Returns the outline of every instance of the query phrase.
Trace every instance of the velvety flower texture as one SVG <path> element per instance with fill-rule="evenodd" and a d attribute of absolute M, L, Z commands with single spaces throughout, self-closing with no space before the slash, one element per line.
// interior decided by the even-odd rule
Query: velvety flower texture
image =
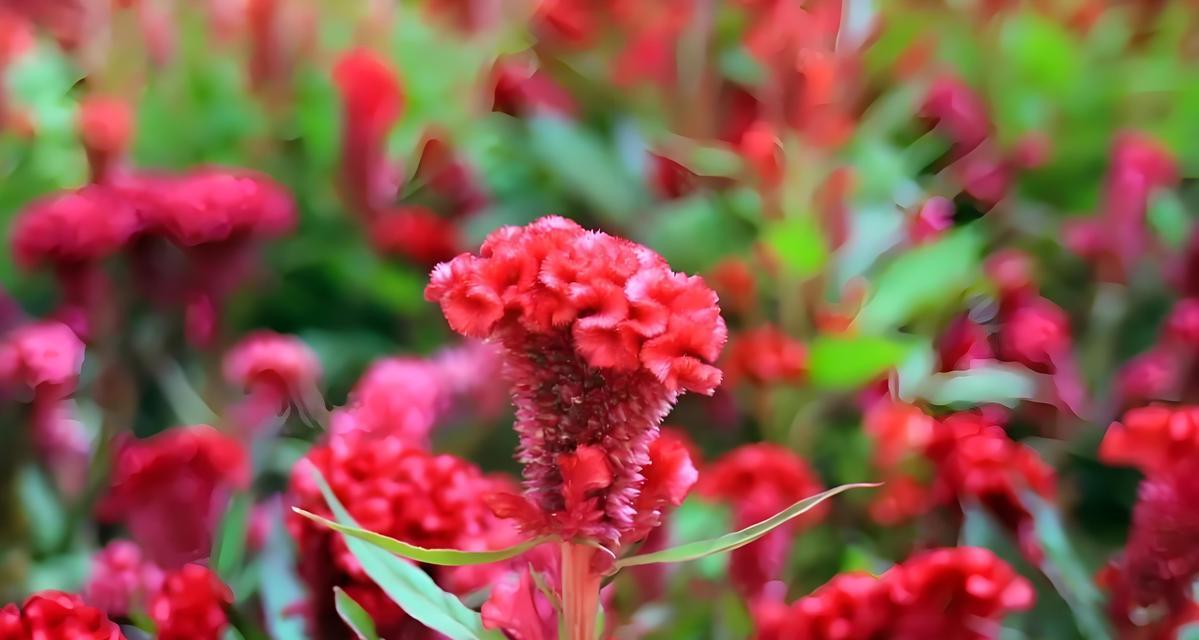
<path fill-rule="evenodd" d="M 729 452 L 706 468 L 698 488 L 702 495 L 732 503 L 734 513 L 734 526 L 738 529 L 749 526 L 772 516 L 796 502 L 820 492 L 823 488 L 818 477 L 802 458 L 787 448 L 769 442 L 742 446 Z M 794 534 L 799 530 L 817 524 L 827 510 L 821 505 L 754 542 L 731 552 L 730 574 L 734 583 L 746 596 L 755 596 L 771 581 L 779 579 L 789 553 Z"/>
<path fill-rule="evenodd" d="M 31 595 L 19 609 L 13 604 L 0 609 L 0 640 L 124 640 L 125 636 L 117 625 L 111 621 L 98 609 L 86 605 L 79 596 L 56 591 L 43 591 Z"/>
<path fill-rule="evenodd" d="M 161 589 L 151 601 L 149 614 L 156 627 L 158 640 L 219 640 L 223 637 L 229 623 L 225 609 L 233 603 L 233 594 L 209 568 L 200 565 L 188 564 L 165 578 Z"/>
<path fill-rule="evenodd" d="M 137 545 L 125 540 L 117 540 L 110 543 L 92 558 L 90 572 L 84 591 L 87 601 L 111 616 L 124 617 L 133 612 L 147 610 L 150 596 L 158 591 L 163 581 L 163 572 L 155 565 L 146 559 Z"/>
<path fill-rule="evenodd" d="M 1153 405 L 1128 410 L 1121 421 L 1112 423 L 1105 435 L 1099 449 L 1099 459 L 1107 464 L 1133 466 L 1148 474 L 1171 468 L 1186 460 L 1199 455 L 1199 407 L 1191 406 L 1172 407 L 1161 405 Z"/>
<path fill-rule="evenodd" d="M 173 569 L 206 556 L 211 548 L 212 533 L 230 492 L 247 484 L 249 480 L 247 453 L 238 441 L 206 425 L 173 428 L 145 440 L 128 440 L 122 444 L 115 455 L 109 491 L 99 508 L 99 514 L 104 521 L 123 523 L 150 560 L 167 569 Z"/>
<path fill-rule="evenodd" d="M 682 392 L 713 393 L 722 376 L 713 365 L 728 334 L 714 294 L 700 279 L 672 272 L 662 258 L 643 246 L 602 233 L 587 231 L 563 217 L 545 217 L 525 227 L 504 227 L 490 234 L 477 255 L 463 254 L 435 268 L 425 297 L 439 303 L 451 327 L 464 335 L 496 340 L 504 347 L 506 372 L 512 383 L 528 503 L 511 497 L 496 502 L 497 511 L 519 519 L 526 530 L 596 540 L 613 550 L 635 525 L 637 498 L 644 480 L 642 473 L 660 422 Z"/>
<path fill-rule="evenodd" d="M 335 437 L 328 444 L 317 446 L 293 470 L 289 487 L 297 507 L 328 517 L 333 517 L 312 477 L 310 463 L 320 470 L 335 494 L 361 527 L 420 546 L 472 550 L 500 548 L 516 543 L 517 533 L 510 525 L 494 516 L 483 502 L 482 495 L 512 488 L 508 480 L 486 476 L 473 464 L 450 455 L 434 455 L 397 437 L 371 438 Z M 332 587 L 340 586 L 367 609 L 385 637 L 405 637 L 401 631 L 412 625 L 411 619 L 368 578 L 339 535 L 293 513 L 288 520 L 288 529 L 296 542 L 301 559 L 300 571 L 313 596 L 309 609 L 317 638 L 349 637 L 333 608 Z M 463 595 L 490 583 L 502 569 L 491 565 L 458 568 L 427 567 L 442 587 Z"/>
<path fill-rule="evenodd" d="M 994 627 L 1007 613 L 1027 609 L 1033 602 L 1035 594 L 1030 584 L 989 550 L 971 547 L 937 548 L 916 554 L 877 578 L 865 573 L 841 573 L 813 593 L 789 605 L 765 601 L 755 607 L 756 640 L 928 640 L 985 640 L 996 636 Z"/>

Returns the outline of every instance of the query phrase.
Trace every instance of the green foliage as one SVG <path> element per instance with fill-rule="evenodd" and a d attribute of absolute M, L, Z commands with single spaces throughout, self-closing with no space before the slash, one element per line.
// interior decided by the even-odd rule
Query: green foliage
<path fill-rule="evenodd" d="M 369 615 L 355 600 L 339 587 L 334 587 L 334 595 L 336 610 L 341 618 L 354 632 L 360 640 L 380 640 L 374 622 Z"/>
<path fill-rule="evenodd" d="M 861 335 L 852 336 L 822 335 L 815 338 L 810 345 L 808 367 L 812 383 L 818 386 L 834 389 L 851 389 L 856 388 L 876 378 L 905 360 L 911 350 L 910 342 L 885 337 Z"/>

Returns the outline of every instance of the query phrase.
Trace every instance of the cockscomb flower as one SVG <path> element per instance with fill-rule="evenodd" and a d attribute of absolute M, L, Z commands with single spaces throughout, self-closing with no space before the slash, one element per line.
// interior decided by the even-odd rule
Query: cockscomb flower
<path fill-rule="evenodd" d="M 768 518 L 798 501 L 820 492 L 823 488 L 819 479 L 803 459 L 789 449 L 770 443 L 743 445 L 729 452 L 704 469 L 698 489 L 701 495 L 731 503 L 734 511 L 734 525 L 738 530 Z M 756 596 L 770 581 L 779 579 L 787 559 L 794 534 L 799 530 L 817 524 L 827 510 L 818 506 L 806 514 L 772 531 L 762 538 L 732 552 L 730 572 L 734 584 L 749 597 Z"/>
<path fill-rule="evenodd" d="M 513 496 L 495 503 L 500 512 L 519 518 L 527 531 L 595 540 L 613 550 L 635 523 L 637 498 L 644 479 L 641 473 L 660 422 L 683 391 L 711 394 L 722 379 L 720 370 L 713 366 L 727 336 L 714 293 L 700 279 L 673 272 L 659 255 L 637 244 L 601 233 L 588 231 L 561 217 L 546 217 L 525 227 L 503 227 L 487 237 L 478 256 L 465 254 L 435 268 L 425 297 L 439 303 L 451 327 L 466 336 L 494 339 L 504 347 L 507 377 L 512 381 L 527 503 Z"/>
<path fill-rule="evenodd" d="M 378 55 L 365 49 L 356 49 L 343 55 L 334 66 L 333 77 L 342 101 L 341 186 L 349 206 L 360 216 L 371 217 L 395 195 L 396 179 L 386 157 L 388 132 L 399 118 L 404 106 L 404 98 L 401 85 L 390 65 Z"/>
<path fill-rule="evenodd" d="M 1121 403 L 1124 407 L 1143 404 L 1145 401 L 1174 399 L 1184 379 L 1185 365 L 1185 354 L 1167 346 L 1160 345 L 1131 359 L 1123 365 L 1117 373 L 1116 385 Z"/>
<path fill-rule="evenodd" d="M 231 491 L 246 486 L 249 480 L 247 453 L 240 442 L 206 425 L 173 428 L 143 440 L 125 440 L 115 454 L 110 487 L 98 510 L 102 520 L 123 523 L 148 558 L 165 569 L 173 569 L 206 556 L 211 548 L 212 533 Z"/>
<path fill-rule="evenodd" d="M 987 626 L 998 624 L 1007 613 L 1028 609 L 1035 599 L 1035 593 L 1028 582 L 989 550 L 972 547 L 955 547 L 930 550 L 913 556 L 883 575 L 897 614 L 888 624 L 889 637 L 905 640 L 924 638 L 988 638 Z"/>
<path fill-rule="evenodd" d="M 155 624 L 158 640 L 221 640 L 229 626 L 226 608 L 233 604 L 233 594 L 209 568 L 195 564 L 188 564 L 165 577 L 161 588 L 150 602 L 149 615 Z"/>
<path fill-rule="evenodd" d="M 369 222 L 371 241 L 378 252 L 387 255 L 397 255 L 420 265 L 428 267 L 453 257 L 461 250 L 460 234 L 454 221 L 441 217 L 427 207 L 410 205 L 381 212 Z"/>
<path fill-rule="evenodd" d="M 496 582 L 481 610 L 483 625 L 489 629 L 499 629 L 515 640 L 553 640 L 558 637 L 556 615 L 553 605 L 535 583 L 529 567 L 523 567 L 519 571 L 505 576 Z"/>
<path fill-rule="evenodd" d="M 292 398 L 299 398 L 301 406 L 319 382 L 321 369 L 315 353 L 298 338 L 267 331 L 259 331 L 247 335 L 227 353 L 223 361 L 223 373 L 227 381 L 246 390 L 248 397 L 232 410 L 238 424 L 248 429 L 255 429 L 286 410 Z"/>
<path fill-rule="evenodd" d="M 1199 299 L 1193 298 L 1185 298 L 1177 302 L 1171 312 L 1167 322 L 1165 332 L 1166 338 L 1182 346 L 1192 348 L 1199 347 Z"/>
<path fill-rule="evenodd" d="M 1137 467 L 1147 475 L 1176 465 L 1199 454 L 1199 407 L 1189 406 L 1172 407 L 1163 405 L 1153 405 L 1128 410 L 1121 420 L 1110 425 L 1099 448 L 1099 459 L 1107 464 Z"/>
<path fill-rule="evenodd" d="M 731 383 L 742 377 L 753 384 L 765 385 L 800 381 L 806 375 L 807 351 L 803 344 L 789 336 L 776 326 L 765 325 L 735 335 L 729 345 L 725 369 Z"/>
<path fill-rule="evenodd" d="M 894 615 L 887 584 L 870 574 L 854 572 L 837 575 L 827 583 L 806 596 L 789 605 L 771 601 L 763 601 L 754 607 L 753 614 L 756 629 L 755 640 L 881 640 L 888 637 L 886 630 Z"/>
<path fill-rule="evenodd" d="M 100 268 L 101 261 L 121 250 L 141 226 L 136 211 L 117 194 L 106 187 L 91 185 L 76 190 L 57 193 L 27 205 L 15 221 L 11 233 L 11 246 L 15 261 L 22 267 L 31 268 L 46 266 L 52 268 L 62 290 L 63 303 L 59 314 L 69 321 L 77 331 L 86 335 L 90 326 L 88 319 L 98 306 L 104 303 L 109 286 Z"/>
<path fill-rule="evenodd" d="M 978 413 L 958 413 L 945 419 L 937 431 L 937 436 L 928 448 L 928 455 L 938 467 L 934 489 L 937 501 L 943 504 L 960 504 L 962 499 L 974 500 L 989 511 L 1003 526 L 1016 535 L 1022 552 L 1036 563 L 1042 554 L 1035 530 L 1032 515 L 1023 495 L 1027 492 L 1052 501 L 1056 496 L 1056 479 L 1053 469 L 1033 450 L 1010 439 L 1003 429 Z"/>
<path fill-rule="evenodd" d="M 145 558 L 140 548 L 130 541 L 117 540 L 110 543 L 92 557 L 90 571 L 84 590 L 84 595 L 88 602 L 110 615 L 116 617 L 127 617 L 132 612 L 146 611 L 151 595 L 157 593 L 162 584 L 164 576 L 162 570 Z"/>
<path fill-rule="evenodd" d="M 912 456 L 921 454 L 932 440 L 938 427 L 936 420 L 914 405 L 884 399 L 872 405 L 863 418 L 865 431 L 874 438 L 873 457 L 876 466 L 883 470 L 892 470 Z"/>
<path fill-rule="evenodd" d="M 79 596 L 58 591 L 41 591 L 30 596 L 19 609 L 13 604 L 0 609 L 0 640 L 125 640 L 125 636 L 117 625 L 106 617 L 100 610 L 85 604 Z"/>
<path fill-rule="evenodd" d="M 402 441 L 412 444 L 423 443 L 448 407 L 449 396 L 435 366 L 422 358 L 385 358 L 372 364 L 350 392 L 346 406 L 335 410 L 331 417 L 330 429 L 335 436 L 356 434 L 384 437 L 399 437 Z"/>
<path fill-rule="evenodd" d="M 35 440 L 50 441 L 58 431 L 57 421 L 62 417 L 61 404 L 74 389 L 81 370 L 84 357 L 84 344 L 69 327 L 57 321 L 44 321 L 15 328 L 0 338 L 0 388 L 30 402 L 30 422 Z"/>
<path fill-rule="evenodd" d="M 130 107 L 127 103 L 117 98 L 102 96 L 90 96 L 80 103 L 78 121 L 79 133 L 87 156 L 91 174 L 91 182 L 95 184 L 103 184 L 111 180 L 120 169 L 131 140 L 133 131 L 133 118 Z"/>
<path fill-rule="evenodd" d="M 486 494 L 511 488 L 507 480 L 484 475 L 475 465 L 453 456 L 432 454 L 395 436 L 369 438 L 350 436 L 333 438 L 329 443 L 315 447 L 291 472 L 290 490 L 297 507 L 329 518 L 333 517 L 312 475 L 311 464 L 323 474 L 332 490 L 358 524 L 364 528 L 420 546 L 478 551 L 504 547 L 516 542 L 516 530 L 492 514 L 482 499 Z M 407 615 L 368 578 L 339 535 L 294 513 L 288 520 L 288 529 L 296 542 L 301 558 L 300 571 L 312 594 L 310 610 L 317 637 L 339 637 L 346 632 L 333 609 L 332 588 L 337 585 L 352 595 L 370 612 L 383 636 L 404 637 L 399 631 L 411 623 Z M 426 567 L 442 587 L 462 595 L 486 585 L 504 569 L 493 565 L 460 568 Z"/>

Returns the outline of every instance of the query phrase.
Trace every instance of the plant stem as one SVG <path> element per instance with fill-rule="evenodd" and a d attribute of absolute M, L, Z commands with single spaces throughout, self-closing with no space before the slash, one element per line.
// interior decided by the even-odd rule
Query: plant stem
<path fill-rule="evenodd" d="M 601 576 L 591 570 L 591 560 L 597 549 L 590 546 L 567 542 L 561 544 L 562 562 L 562 596 L 564 625 L 563 626 L 563 640 L 595 640 Z"/>

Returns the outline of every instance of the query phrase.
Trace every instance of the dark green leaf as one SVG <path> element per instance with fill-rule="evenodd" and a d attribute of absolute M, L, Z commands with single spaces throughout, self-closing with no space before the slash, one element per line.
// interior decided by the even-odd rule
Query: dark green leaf
<path fill-rule="evenodd" d="M 374 621 L 364 609 L 351 597 L 338 587 L 334 587 L 335 601 L 335 608 L 340 617 L 354 632 L 360 640 L 379 640 Z"/>
<path fill-rule="evenodd" d="M 799 501 L 774 516 L 741 530 L 713 539 L 694 542 L 656 552 L 628 557 L 618 560 L 616 564 L 617 568 L 659 563 L 676 563 L 699 559 L 704 557 L 737 549 L 754 541 L 778 527 L 812 509 L 828 499 L 850 489 L 881 486 L 877 484 L 860 483 L 843 485 Z"/>
<path fill-rule="evenodd" d="M 641 185 L 625 172 L 615 153 L 598 138 L 575 123 L 559 117 L 542 116 L 531 119 L 528 123 L 531 146 L 546 170 L 604 215 L 616 221 L 630 221 L 638 212 L 643 201 Z"/>
<path fill-rule="evenodd" d="M 361 540 L 389 553 L 415 561 L 442 566 L 467 566 L 497 562 L 515 557 L 544 542 L 541 538 L 531 539 L 514 546 L 498 550 L 484 551 L 465 551 L 453 549 L 432 549 L 416 546 L 393 538 L 352 526 L 344 525 L 298 508 L 292 508 L 296 513 L 319 524 L 351 537 Z"/>
<path fill-rule="evenodd" d="M 233 496 L 217 529 L 212 548 L 210 563 L 218 575 L 227 584 L 233 584 L 235 578 L 242 568 L 245 552 L 245 545 L 248 522 L 252 499 L 248 493 L 240 492 Z"/>

